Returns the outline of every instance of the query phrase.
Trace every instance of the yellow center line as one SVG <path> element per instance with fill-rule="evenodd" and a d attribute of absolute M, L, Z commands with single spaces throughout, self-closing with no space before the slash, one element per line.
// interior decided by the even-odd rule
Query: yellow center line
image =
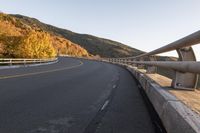
<path fill-rule="evenodd" d="M 44 71 L 30 73 L 22 74 L 14 75 L 4 76 L 0 76 L 0 80 L 3 79 L 8 79 L 12 78 L 23 77 L 28 76 L 41 74 L 54 72 L 59 71 L 71 69 L 79 67 L 84 64 L 83 63 L 83 62 L 79 60 L 80 64 L 79 65 L 71 66 L 72 67 L 67 67 L 56 69 Z"/>

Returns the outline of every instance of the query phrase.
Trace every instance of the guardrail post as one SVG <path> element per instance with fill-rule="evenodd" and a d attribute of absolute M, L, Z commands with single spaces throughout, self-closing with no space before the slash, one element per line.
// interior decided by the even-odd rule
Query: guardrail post
<path fill-rule="evenodd" d="M 137 64 L 133 63 L 130 64 L 134 67 L 137 67 Z M 131 61 L 136 61 L 136 59 L 131 59 Z"/>
<path fill-rule="evenodd" d="M 119 59 L 119 64 L 123 63 L 122 62 L 122 59 Z"/>
<path fill-rule="evenodd" d="M 119 64 L 123 64 L 123 59 L 119 59 Z"/>
<path fill-rule="evenodd" d="M 129 62 L 133 59 L 129 59 L 128 57 L 127 62 L 128 60 L 127 65 L 131 65 L 133 64 Z"/>
<path fill-rule="evenodd" d="M 127 63 L 127 59 L 122 59 L 122 63 L 125 64 Z"/>
<path fill-rule="evenodd" d="M 137 67 L 139 69 L 144 69 L 144 65 L 142 64 L 138 64 Z M 142 57 L 138 60 L 140 61 L 144 61 L 144 58 Z"/>
<path fill-rule="evenodd" d="M 157 67 L 155 66 L 147 66 L 147 72 L 148 74 L 152 74 L 157 72 Z M 149 61 L 156 61 L 156 57 L 155 56 L 151 56 L 147 59 L 149 59 Z"/>
<path fill-rule="evenodd" d="M 9 65 L 12 66 L 12 59 L 9 60 Z"/>
<path fill-rule="evenodd" d="M 26 64 L 26 60 L 24 58 L 23 63 L 25 67 Z"/>
<path fill-rule="evenodd" d="M 197 88 L 198 76 L 198 74 L 192 73 L 186 73 L 175 71 L 175 75 L 172 82 L 172 87 L 180 89 L 188 89 L 195 90 L 193 89 Z M 196 58 L 193 50 L 192 47 L 186 47 L 184 48 L 178 49 L 176 50 L 179 56 L 179 61 L 196 61 Z"/>
<path fill-rule="evenodd" d="M 126 60 L 126 64 L 129 65 L 130 65 L 129 61 L 131 60 L 128 58 Z"/>
<path fill-rule="evenodd" d="M 125 64 L 126 60 L 124 59 L 123 58 L 121 63 L 124 64 Z"/>
<path fill-rule="evenodd" d="M 120 63 L 120 59 L 117 59 L 117 63 L 119 64 Z"/>

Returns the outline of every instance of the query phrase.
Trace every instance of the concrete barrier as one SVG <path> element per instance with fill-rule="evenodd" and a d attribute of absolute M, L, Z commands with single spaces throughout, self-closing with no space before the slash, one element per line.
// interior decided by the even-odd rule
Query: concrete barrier
<path fill-rule="evenodd" d="M 135 77 L 138 80 L 145 92 L 155 109 L 159 116 L 164 126 L 168 133 L 200 133 L 200 115 L 193 111 L 181 101 L 179 100 L 173 95 L 169 92 L 167 88 L 162 87 L 156 83 L 151 79 L 143 73 L 139 71 L 135 68 L 131 66 L 126 66 L 126 67 Z"/>

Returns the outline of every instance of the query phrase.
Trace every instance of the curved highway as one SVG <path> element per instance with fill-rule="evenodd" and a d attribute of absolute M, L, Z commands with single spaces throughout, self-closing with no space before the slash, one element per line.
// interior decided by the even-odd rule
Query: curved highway
<path fill-rule="evenodd" d="M 0 70 L 0 133 L 155 133 L 154 126 L 146 106 L 137 86 L 136 82 L 128 71 L 120 67 L 106 63 L 72 58 L 59 58 L 59 62 L 54 64 L 41 66 L 7 69 Z"/>

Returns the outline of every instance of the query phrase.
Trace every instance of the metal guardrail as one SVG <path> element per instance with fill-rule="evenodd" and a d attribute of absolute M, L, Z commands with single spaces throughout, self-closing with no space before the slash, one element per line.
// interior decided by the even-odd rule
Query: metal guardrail
<path fill-rule="evenodd" d="M 144 68 L 144 65 L 148 66 L 147 67 L 147 73 L 156 73 L 157 69 L 157 67 L 161 67 L 171 69 L 175 71 L 175 75 L 173 77 L 171 86 L 174 88 L 183 89 L 188 89 L 193 90 L 198 87 L 197 86 L 198 78 L 198 74 L 200 74 L 200 62 L 196 61 L 195 53 L 194 52 L 191 46 L 196 45 L 200 43 L 200 31 L 198 31 L 194 33 L 174 42 L 165 46 L 152 51 L 148 53 L 142 54 L 138 56 L 133 57 L 121 58 L 111 58 L 103 59 L 110 62 L 128 65 L 132 65 L 139 68 Z M 174 51 L 172 50 L 176 50 L 179 56 L 178 61 L 156 61 L 155 55 L 160 54 L 165 52 Z M 147 60 L 149 61 L 144 61 Z"/>
<path fill-rule="evenodd" d="M 34 64 L 39 64 L 37 63 L 41 64 L 40 63 L 52 62 L 57 60 L 57 58 L 45 59 L 32 59 L 18 58 L 14 59 L 16 58 L 0 58 L 0 65 L 17 65 L 17 64 L 21 65 Z"/>

